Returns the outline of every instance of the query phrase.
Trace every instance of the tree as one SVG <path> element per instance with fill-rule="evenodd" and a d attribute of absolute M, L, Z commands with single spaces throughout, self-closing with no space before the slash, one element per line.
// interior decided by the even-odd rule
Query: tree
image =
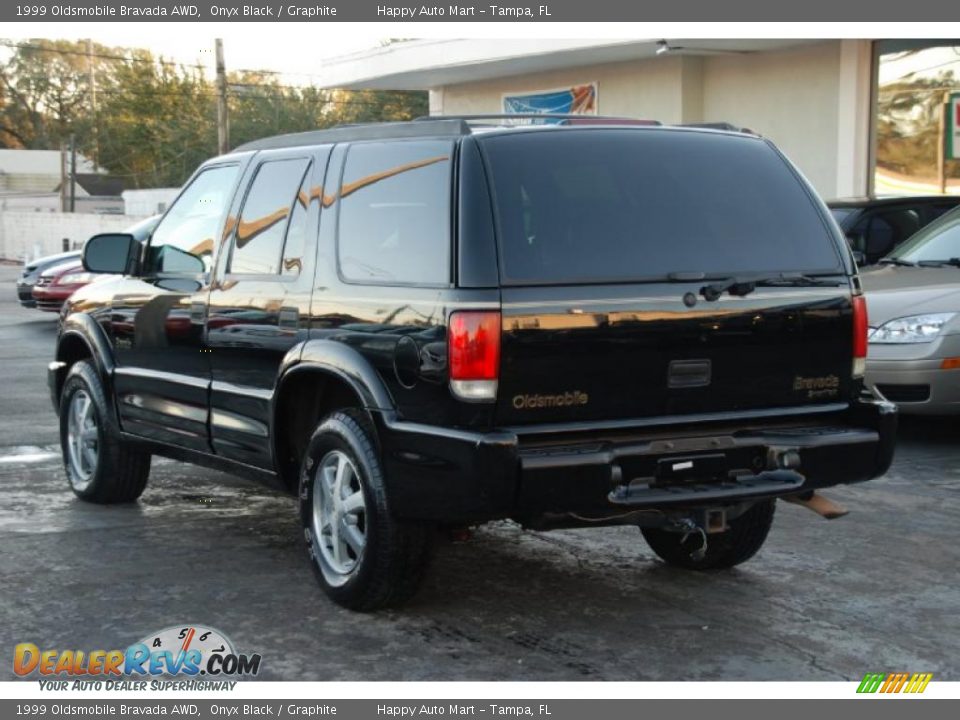
<path fill-rule="evenodd" d="M 9 57 L 0 63 L 0 146 L 55 150 L 72 133 L 77 139 L 78 152 L 97 158 L 100 165 L 114 175 L 123 176 L 132 187 L 179 186 L 200 162 L 216 153 L 216 87 L 200 67 L 171 63 L 145 50 L 93 46 L 98 106 L 94 108 L 86 43 L 54 40 L 32 40 L 16 43 L 0 41 L 10 49 Z M 351 91 L 282 85 L 274 72 L 245 72 L 228 75 L 228 95 L 232 147 L 266 136 L 328 127 L 343 123 L 406 120 L 428 113 L 426 92 Z"/>
<path fill-rule="evenodd" d="M 3 103 L 0 109 L 0 142 L 3 146 L 45 149 L 55 148 L 73 132 L 80 134 L 88 132 L 90 127 L 90 59 L 87 55 L 86 43 L 61 40 L 34 39 L 16 43 L 4 40 L 3 44 L 11 51 L 8 59 L 0 65 L 0 88 L 3 94 Z M 96 57 L 92 60 L 95 72 L 103 72 L 109 65 L 108 61 Z M 109 48 L 94 44 L 94 54 L 109 54 Z"/>
<path fill-rule="evenodd" d="M 182 183 L 197 165 L 215 151 L 216 142 L 214 86 L 204 76 L 200 69 L 158 62 L 147 51 L 138 51 L 131 56 L 134 62 L 118 63 L 113 68 L 104 91 L 98 114 L 98 134 L 100 138 L 100 164 L 111 172 L 128 178 L 134 187 L 176 186 Z"/>

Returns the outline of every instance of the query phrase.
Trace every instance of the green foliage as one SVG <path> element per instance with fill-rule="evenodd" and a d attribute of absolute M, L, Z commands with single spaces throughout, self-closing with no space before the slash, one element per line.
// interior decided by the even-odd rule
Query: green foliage
<path fill-rule="evenodd" d="M 0 65 L 0 144 L 7 147 L 55 148 L 72 132 L 89 132 L 89 116 L 86 110 L 90 94 L 89 75 L 90 66 L 86 53 L 86 43 L 56 40 L 32 40 L 17 44 L 25 47 L 11 48 L 10 56 Z M 95 70 L 104 71 L 105 61 L 94 59 Z M 108 48 L 94 44 L 94 53 L 101 53 Z"/>
<path fill-rule="evenodd" d="M 79 151 L 115 175 L 123 176 L 131 187 L 179 186 L 200 162 L 217 153 L 216 85 L 199 67 L 167 62 L 146 50 L 105 47 L 94 43 L 90 58 L 85 42 L 35 39 L 30 41 L 0 43 L 0 85 L 0 146 L 55 150 L 74 133 Z M 241 72 L 227 75 L 231 147 L 265 136 L 322 128 L 344 123 L 402 120 L 428 114 L 426 93 L 418 92 L 332 90 L 284 85 L 270 72 Z M 96 104 L 91 79 L 91 61 L 95 75 Z"/>

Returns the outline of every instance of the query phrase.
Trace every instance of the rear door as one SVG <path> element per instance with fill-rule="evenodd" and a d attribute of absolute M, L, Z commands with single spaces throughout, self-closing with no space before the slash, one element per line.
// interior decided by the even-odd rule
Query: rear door
<path fill-rule="evenodd" d="M 489 136 L 482 140 L 497 207 L 503 308 L 502 346 L 497 421 L 507 423 L 618 419 L 742 410 L 766 410 L 840 402 L 851 388 L 852 316 L 849 281 L 827 213 L 788 164 L 769 144 L 755 137 L 672 130 L 560 129 Z M 713 302 L 704 298 L 704 287 L 725 278 L 770 276 L 782 272 L 816 277 L 818 287 L 758 287 L 746 296 L 723 295 Z"/>
<path fill-rule="evenodd" d="M 210 420 L 212 446 L 217 454 L 261 467 L 271 467 L 272 460 L 269 429 L 271 404 L 281 363 L 288 350 L 306 338 L 315 265 L 317 227 L 323 190 L 322 185 L 329 147 L 262 152 L 252 161 L 245 196 L 238 198 L 233 220 L 227 224 L 225 248 L 219 259 L 210 292 L 205 334 L 212 372 Z"/>

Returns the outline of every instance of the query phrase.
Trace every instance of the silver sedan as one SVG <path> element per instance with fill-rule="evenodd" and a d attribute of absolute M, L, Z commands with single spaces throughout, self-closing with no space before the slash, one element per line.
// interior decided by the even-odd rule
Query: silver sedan
<path fill-rule="evenodd" d="M 960 413 L 960 208 L 947 214 L 917 233 L 874 268 L 864 270 L 861 275 L 866 295 L 870 328 L 866 380 L 871 389 L 898 405 L 902 413 L 919 414 Z"/>

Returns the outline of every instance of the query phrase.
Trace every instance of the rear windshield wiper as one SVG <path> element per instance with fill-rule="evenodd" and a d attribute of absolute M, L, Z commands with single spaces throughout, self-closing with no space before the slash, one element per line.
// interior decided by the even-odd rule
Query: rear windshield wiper
<path fill-rule="evenodd" d="M 916 264 L 922 267 L 942 267 L 947 266 L 960 267 L 960 258 L 955 257 L 944 260 L 926 260 L 920 261 Z"/>
<path fill-rule="evenodd" d="M 746 296 L 760 286 L 769 287 L 799 287 L 838 286 L 838 281 L 824 280 L 801 274 L 782 273 L 777 275 L 754 277 L 731 277 L 703 286 L 700 291 L 701 295 L 708 301 L 716 301 L 725 291 L 734 296 Z"/>
<path fill-rule="evenodd" d="M 906 260 L 900 258 L 892 257 L 884 257 L 879 260 L 877 264 L 884 265 L 909 266 L 912 267 L 916 265 L 916 263 Z"/>

